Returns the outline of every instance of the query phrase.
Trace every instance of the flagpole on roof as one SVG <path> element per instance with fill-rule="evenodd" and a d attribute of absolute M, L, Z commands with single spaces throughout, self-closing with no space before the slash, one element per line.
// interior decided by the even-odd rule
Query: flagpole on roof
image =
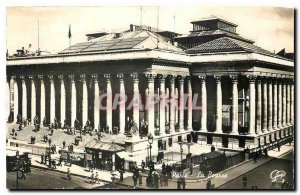
<path fill-rule="evenodd" d="M 71 29 L 71 25 L 69 25 L 69 31 L 68 35 L 69 41 L 69 47 L 71 47 L 71 36 L 72 38 Z"/>

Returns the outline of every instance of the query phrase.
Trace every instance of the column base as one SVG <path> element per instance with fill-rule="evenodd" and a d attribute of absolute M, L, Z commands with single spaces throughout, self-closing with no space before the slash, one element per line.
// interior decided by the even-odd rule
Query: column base
<path fill-rule="evenodd" d="M 228 138 L 228 148 L 235 149 L 239 148 L 239 139 L 233 138 Z"/>
<path fill-rule="evenodd" d="M 220 137 L 213 137 L 213 140 L 212 145 L 214 145 L 216 147 L 222 147 L 222 138 Z"/>
<path fill-rule="evenodd" d="M 198 135 L 198 144 L 200 142 L 201 145 L 206 145 L 207 143 L 207 137 L 204 135 Z"/>

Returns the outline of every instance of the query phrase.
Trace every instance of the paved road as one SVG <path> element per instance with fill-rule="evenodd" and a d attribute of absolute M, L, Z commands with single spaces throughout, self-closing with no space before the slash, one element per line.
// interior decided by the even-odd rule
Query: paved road
<path fill-rule="evenodd" d="M 264 164 L 261 166 L 251 171 L 246 174 L 247 180 L 247 189 L 251 189 L 253 185 L 254 186 L 257 186 L 259 190 L 260 189 L 277 189 L 280 187 L 278 186 L 272 186 L 271 180 L 270 177 L 270 173 L 274 170 L 282 170 L 286 172 L 286 174 L 285 178 L 290 184 L 294 183 L 293 174 L 293 152 L 289 152 L 280 158 L 275 158 L 269 162 Z M 220 189 L 243 189 L 242 180 L 242 178 L 245 176 L 243 175 L 217 188 Z"/>
<path fill-rule="evenodd" d="M 19 180 L 19 189 L 103 189 L 112 188 L 112 185 L 107 183 L 96 184 L 92 185 L 88 183 L 88 179 L 76 176 L 72 176 L 72 180 L 71 181 L 67 180 L 66 175 L 66 174 L 54 171 L 41 169 L 37 168 L 32 168 L 32 172 L 26 175 L 27 179 L 25 180 Z M 7 175 L 7 188 L 10 189 L 16 189 L 16 172 L 8 172 Z"/>

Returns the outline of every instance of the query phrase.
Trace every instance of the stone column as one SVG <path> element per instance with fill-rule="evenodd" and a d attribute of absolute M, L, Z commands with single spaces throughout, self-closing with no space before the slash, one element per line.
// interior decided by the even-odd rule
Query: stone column
<path fill-rule="evenodd" d="M 117 74 L 118 79 L 119 77 L 120 89 L 120 93 L 119 110 L 119 129 L 121 134 L 124 134 L 125 132 L 125 122 L 126 118 L 125 113 L 125 109 L 126 97 L 124 83 L 124 75 L 122 74 Z M 139 121 L 135 121 L 134 119 L 134 121 L 138 126 Z"/>
<path fill-rule="evenodd" d="M 54 123 L 54 118 L 56 117 L 55 114 L 55 89 L 54 84 L 53 75 L 50 75 L 48 76 L 50 80 L 50 123 Z"/>
<path fill-rule="evenodd" d="M 26 85 L 25 76 L 20 76 L 20 77 L 22 81 L 22 118 L 27 119 L 27 90 Z"/>
<path fill-rule="evenodd" d="M 262 124 L 261 126 L 262 118 L 262 93 L 261 84 L 261 80 L 259 77 L 257 80 L 257 104 L 256 121 L 256 132 L 257 134 L 261 134 L 262 130 Z"/>
<path fill-rule="evenodd" d="M 184 77 L 180 76 L 178 76 L 179 88 L 179 99 L 178 103 L 179 117 L 178 116 L 179 120 L 179 131 L 185 130 L 184 129 Z"/>
<path fill-rule="evenodd" d="M 267 106 L 268 99 L 267 96 L 267 80 L 265 79 L 262 80 L 263 84 L 263 109 L 264 107 L 263 112 L 263 121 L 262 132 L 266 132 L 268 128 L 267 125 L 268 124 L 267 121 L 268 123 L 267 116 L 268 111 Z"/>
<path fill-rule="evenodd" d="M 159 75 L 159 80 L 160 86 L 159 91 L 160 89 L 160 98 L 159 105 L 160 103 L 159 110 L 159 119 L 160 133 L 161 135 L 165 135 L 165 110 L 166 106 L 165 104 L 166 100 L 165 87 L 165 80 L 166 76 L 164 75 Z"/>
<path fill-rule="evenodd" d="M 282 103 L 283 108 L 282 117 L 282 126 L 285 127 L 286 127 L 286 113 L 287 109 L 286 102 L 286 85 L 285 81 L 282 81 L 282 86 L 283 90 L 282 88 L 283 92 L 282 99 L 283 105 Z"/>
<path fill-rule="evenodd" d="M 175 91 L 174 97 L 175 105 L 175 126 L 178 125 L 178 117 L 179 119 L 178 115 L 178 111 L 179 101 L 178 97 L 179 97 L 178 93 L 178 89 L 176 86 Z"/>
<path fill-rule="evenodd" d="M 146 107 L 148 114 L 148 133 L 152 133 L 150 134 L 154 135 L 155 127 L 155 123 L 154 106 L 154 80 L 155 76 L 152 74 L 147 74 L 146 77 L 147 77 L 148 87 L 148 92 L 147 105 L 146 103 L 147 109 Z"/>
<path fill-rule="evenodd" d="M 69 76 L 71 83 L 71 116 L 70 123 L 71 127 L 74 127 L 74 123 L 77 116 L 76 115 L 77 108 L 76 105 L 77 104 L 76 99 L 76 93 L 77 95 L 76 90 L 75 79 L 74 75 L 69 75 Z"/>
<path fill-rule="evenodd" d="M 60 80 L 60 91 L 61 95 L 60 102 L 60 121 L 63 126 L 66 116 L 66 110 L 65 112 L 66 104 L 66 94 L 64 82 L 63 75 L 60 75 L 58 76 Z"/>
<path fill-rule="evenodd" d="M 279 128 L 277 126 L 278 122 L 277 123 L 278 114 L 277 110 L 278 104 L 278 95 L 277 84 L 277 80 L 274 80 L 273 87 L 273 115 L 274 113 L 273 118 L 273 129 L 275 130 Z"/>
<path fill-rule="evenodd" d="M 107 95 L 106 106 L 106 126 L 108 126 L 109 130 L 112 131 L 112 90 L 110 78 L 110 74 L 105 74 L 104 76 L 106 79 L 106 91 Z"/>
<path fill-rule="evenodd" d="M 255 84 L 256 76 L 252 75 L 250 75 L 248 76 L 249 80 L 249 89 L 250 105 L 249 122 L 249 134 L 251 135 L 255 134 L 255 114 L 256 116 L 255 109 L 255 103 L 256 105 L 255 96 Z"/>
<path fill-rule="evenodd" d="M 216 129 L 215 133 L 222 133 L 222 93 L 221 80 L 221 76 L 215 76 L 216 80 L 216 90 L 217 92 L 216 97 L 217 95 L 216 101 L 217 99 L 216 104 Z"/>
<path fill-rule="evenodd" d="M 94 83 L 94 110 L 93 108 L 94 116 L 94 129 L 95 129 L 99 128 L 100 122 L 99 123 L 100 119 L 100 109 L 99 105 L 100 105 L 99 95 L 99 91 L 98 76 L 97 74 L 93 74 L 92 76 Z"/>
<path fill-rule="evenodd" d="M 170 120 L 169 122 L 169 117 L 170 111 L 169 113 L 170 107 L 170 103 L 169 99 L 170 97 L 170 93 L 169 88 L 166 88 L 166 99 L 169 101 L 166 101 L 165 109 L 166 113 L 165 111 L 165 116 L 166 124 L 169 124 Z"/>
<path fill-rule="evenodd" d="M 174 75 L 170 75 L 169 77 L 170 85 L 170 114 L 169 121 L 170 127 L 169 132 L 172 133 L 175 131 L 175 105 L 176 107 L 175 102 L 175 79 Z"/>
<path fill-rule="evenodd" d="M 278 82 L 278 128 L 282 128 L 282 82 L 280 79 Z"/>
<path fill-rule="evenodd" d="M 290 110 L 291 114 L 291 125 L 295 124 L 294 123 L 294 98 L 295 94 L 294 93 L 294 86 L 295 85 L 291 84 L 291 112 Z"/>
<path fill-rule="evenodd" d="M 134 100 L 132 101 L 134 101 L 133 106 L 133 119 L 137 124 L 138 130 L 139 128 L 140 122 L 139 117 L 140 119 L 139 115 L 140 109 L 140 101 L 139 84 L 139 78 L 137 73 L 133 73 L 135 74 L 131 74 L 131 76 L 133 79 L 133 96 Z"/>
<path fill-rule="evenodd" d="M 80 77 L 81 77 L 82 87 L 82 126 L 84 126 L 88 119 L 88 90 L 86 82 L 86 76 L 85 74 L 81 74 Z"/>
<path fill-rule="evenodd" d="M 272 80 L 269 80 L 268 85 L 268 129 L 269 131 L 273 129 L 273 107 L 272 103 L 273 105 L 272 89 L 273 88 L 272 84 Z"/>
<path fill-rule="evenodd" d="M 292 124 L 290 122 L 290 115 L 291 107 L 289 106 L 291 106 L 290 102 L 291 98 L 290 100 L 291 94 L 290 93 L 291 89 L 290 91 L 290 85 L 288 81 L 286 88 L 287 86 L 287 112 L 286 110 L 287 114 L 287 118 L 286 119 L 287 125 L 288 125 Z"/>
<path fill-rule="evenodd" d="M 193 130 L 192 127 L 192 112 L 193 108 L 192 101 L 192 92 L 191 77 L 187 77 L 187 86 L 188 91 L 187 94 L 188 92 L 187 107 L 187 130 Z"/>
<path fill-rule="evenodd" d="M 30 81 L 31 79 L 31 120 L 32 124 L 34 122 L 34 118 L 36 115 L 36 89 L 35 85 L 34 76 L 30 75 L 32 76 L 29 76 Z"/>
<path fill-rule="evenodd" d="M 8 121 L 10 113 L 10 105 L 11 97 L 10 90 L 9 81 L 6 81 L 6 117 L 7 121 Z"/>
<path fill-rule="evenodd" d="M 201 76 L 199 77 L 201 81 L 201 126 L 200 131 L 207 131 L 207 98 L 206 81 L 206 76 Z"/>
<path fill-rule="evenodd" d="M 40 89 L 41 87 L 40 91 L 41 89 L 40 93 L 41 91 L 40 96 L 40 121 L 42 125 L 43 123 L 43 121 L 45 117 L 45 87 L 43 77 L 43 75 L 38 75 L 38 77 L 40 80 L 40 86 L 41 84 Z"/>
<path fill-rule="evenodd" d="M 19 112 L 18 114 L 19 109 L 19 105 L 18 100 L 19 96 L 18 91 L 18 87 L 17 80 L 16 76 L 12 76 L 14 82 L 13 82 L 14 98 L 14 121 L 17 122 L 18 117 L 17 119 Z"/>
<path fill-rule="evenodd" d="M 232 80 L 232 123 L 232 129 L 231 134 L 238 134 L 238 76 L 236 75 L 231 75 L 230 77 Z"/>

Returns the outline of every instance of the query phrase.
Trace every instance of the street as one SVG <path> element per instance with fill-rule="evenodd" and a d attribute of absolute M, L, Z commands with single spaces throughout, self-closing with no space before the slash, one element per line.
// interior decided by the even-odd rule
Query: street
<path fill-rule="evenodd" d="M 235 179 L 219 187 L 218 189 L 243 189 L 242 179 L 246 174 L 247 180 L 247 189 L 251 189 L 253 185 L 254 186 L 257 186 L 258 189 L 278 189 L 278 186 L 272 186 L 270 175 L 271 172 L 275 170 L 282 170 L 286 172 L 284 179 L 288 181 L 289 185 L 294 183 L 293 172 L 293 152 L 290 152 L 286 154 L 279 158 L 275 158 L 269 162 L 264 164 L 242 176 L 238 177 Z"/>
<path fill-rule="evenodd" d="M 86 178 L 76 176 L 72 175 L 72 178 L 70 182 L 67 178 L 66 174 L 50 170 L 46 170 L 33 167 L 32 166 L 31 171 L 31 172 L 26 175 L 27 180 L 19 180 L 19 189 L 103 189 L 112 188 L 112 185 L 105 182 L 106 183 L 102 182 L 100 184 L 96 184 L 92 185 L 87 182 L 90 181 Z M 10 189 L 15 189 L 16 187 L 16 172 L 8 172 L 7 175 L 7 188 Z"/>

